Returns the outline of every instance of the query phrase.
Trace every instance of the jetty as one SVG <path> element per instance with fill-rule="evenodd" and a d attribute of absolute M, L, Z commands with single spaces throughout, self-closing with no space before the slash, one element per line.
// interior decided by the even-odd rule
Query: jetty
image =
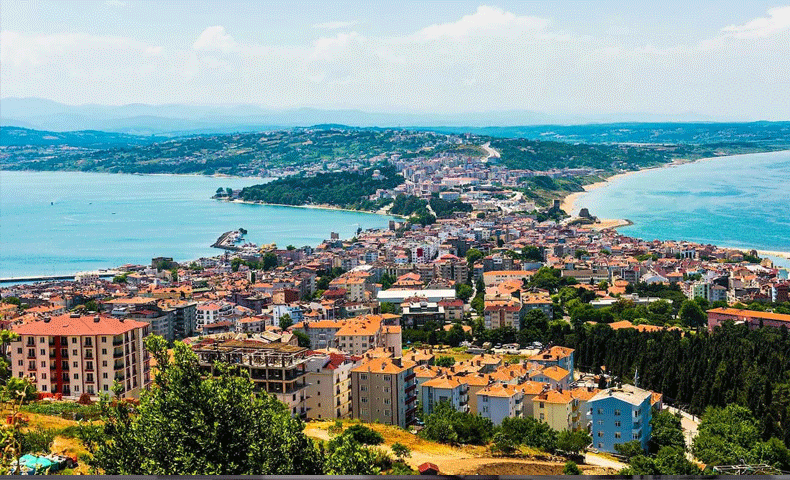
<path fill-rule="evenodd" d="M 211 246 L 212 248 L 216 248 L 237 252 L 242 250 L 242 248 L 234 244 L 242 233 L 237 230 L 224 232 Z"/>
<path fill-rule="evenodd" d="M 21 283 L 38 282 L 51 281 L 66 280 L 73 281 L 77 278 L 75 274 L 69 275 L 53 275 L 33 276 L 11 277 L 4 277 L 0 278 L 0 283 Z M 90 272 L 101 278 L 111 278 L 124 272 L 112 270 L 114 271 L 108 271 Z"/>

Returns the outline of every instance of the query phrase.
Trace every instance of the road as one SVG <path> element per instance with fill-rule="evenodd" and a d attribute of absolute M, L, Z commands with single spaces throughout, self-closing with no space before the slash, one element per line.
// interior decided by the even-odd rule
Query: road
<path fill-rule="evenodd" d="M 684 435 L 687 447 L 689 450 L 686 455 L 690 461 L 695 461 L 690 451 L 692 443 L 698 432 L 699 422 L 699 417 L 697 417 L 673 407 L 666 406 L 665 409 L 674 414 L 681 414 L 681 425 Z"/>
<path fill-rule="evenodd" d="M 485 160 L 488 160 L 492 158 L 500 158 L 500 153 L 494 149 L 490 146 L 490 142 L 487 142 L 481 146 L 487 153 L 488 155 Z"/>

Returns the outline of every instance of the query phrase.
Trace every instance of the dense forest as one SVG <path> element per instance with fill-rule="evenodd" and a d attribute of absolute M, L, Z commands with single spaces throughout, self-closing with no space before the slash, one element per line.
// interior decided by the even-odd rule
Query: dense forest
<path fill-rule="evenodd" d="M 304 205 L 308 204 L 329 205 L 353 209 L 367 209 L 380 208 L 385 202 L 373 202 L 367 198 L 376 193 L 376 189 L 391 189 L 402 183 L 403 179 L 391 165 L 382 165 L 377 167 L 383 178 L 373 179 L 374 168 L 368 169 L 364 173 L 340 172 L 320 173 L 312 177 L 293 176 L 279 179 L 269 183 L 247 187 L 241 191 L 240 198 L 247 201 L 292 205 Z"/>

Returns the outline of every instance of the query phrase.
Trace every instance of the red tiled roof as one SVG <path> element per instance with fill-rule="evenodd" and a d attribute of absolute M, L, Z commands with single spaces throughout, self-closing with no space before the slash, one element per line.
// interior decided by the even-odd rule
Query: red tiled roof
<path fill-rule="evenodd" d="M 131 320 L 126 320 L 106 315 L 99 315 L 99 322 L 94 321 L 95 315 L 83 315 L 79 317 L 72 317 L 70 313 L 53 317 L 49 321 L 43 320 L 12 327 L 14 331 L 21 335 L 48 336 L 63 336 L 116 335 L 149 325 L 148 323 Z"/>

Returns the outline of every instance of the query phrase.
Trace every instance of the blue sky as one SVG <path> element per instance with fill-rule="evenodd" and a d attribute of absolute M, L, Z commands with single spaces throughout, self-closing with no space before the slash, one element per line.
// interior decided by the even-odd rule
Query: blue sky
<path fill-rule="evenodd" d="M 0 7 L 2 66 L 0 77 L 2 96 L 37 96 L 70 104 L 183 103 L 251 103 L 279 109 L 304 106 L 384 111 L 457 112 L 525 109 L 548 113 L 588 113 L 640 112 L 666 114 L 693 112 L 719 119 L 790 119 L 790 6 L 762 1 L 715 2 L 711 1 L 624 2 L 580 1 L 524 2 L 143 2 L 128 0 L 85 2 L 29 2 L 1 0 Z"/>

